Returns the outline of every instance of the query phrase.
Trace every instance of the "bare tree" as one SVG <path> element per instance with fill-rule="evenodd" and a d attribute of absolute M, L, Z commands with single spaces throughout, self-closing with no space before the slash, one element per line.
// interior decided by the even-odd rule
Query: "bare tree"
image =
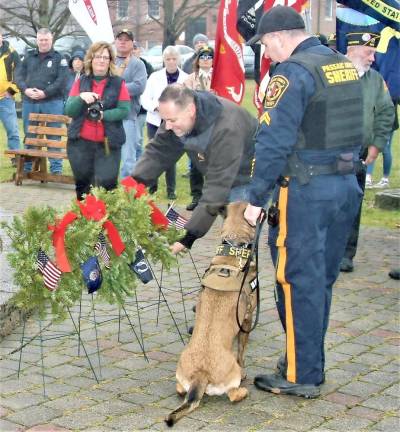
<path fill-rule="evenodd" d="M 66 31 L 66 25 L 71 15 L 68 6 L 68 0 L 2 0 L 0 6 L 0 26 L 12 35 L 20 38 L 30 45 L 32 44 L 32 38 L 36 36 L 37 30 L 43 27 L 49 28 L 52 32 L 55 40 L 63 36 L 74 33 L 70 31 Z"/>
<path fill-rule="evenodd" d="M 183 0 L 179 3 L 173 0 L 163 0 L 159 2 L 162 10 L 161 18 L 152 16 L 149 9 L 149 17 L 155 21 L 163 30 L 163 48 L 169 45 L 174 45 L 179 36 L 186 28 L 189 21 L 203 16 L 208 10 L 218 4 L 220 0 L 205 0 L 201 1 L 191 0 Z M 149 5 L 149 0 L 147 2 Z"/>

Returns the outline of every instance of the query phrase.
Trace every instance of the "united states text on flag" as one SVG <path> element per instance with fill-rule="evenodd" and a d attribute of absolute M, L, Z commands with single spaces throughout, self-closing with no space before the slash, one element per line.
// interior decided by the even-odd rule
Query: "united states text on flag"
<path fill-rule="evenodd" d="M 110 257 L 107 250 L 106 245 L 106 241 L 105 237 L 103 233 L 99 233 L 98 240 L 95 245 L 95 251 L 97 255 L 101 257 L 103 261 L 106 268 L 110 268 Z"/>
<path fill-rule="evenodd" d="M 174 226 L 179 229 L 183 229 L 188 220 L 186 219 L 171 207 L 170 207 L 165 215 L 169 222 L 168 225 L 170 226 Z"/>
<path fill-rule="evenodd" d="M 37 265 L 38 269 L 42 274 L 44 278 L 44 283 L 47 288 L 51 291 L 57 290 L 58 283 L 62 272 L 51 262 L 49 258 L 43 250 L 39 249 L 37 256 Z"/>

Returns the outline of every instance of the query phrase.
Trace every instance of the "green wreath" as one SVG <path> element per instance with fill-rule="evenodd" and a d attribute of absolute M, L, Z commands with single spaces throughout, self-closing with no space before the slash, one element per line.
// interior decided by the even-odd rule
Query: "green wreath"
<path fill-rule="evenodd" d="M 95 245 L 99 238 L 104 220 L 96 221 L 87 219 L 80 214 L 80 208 L 77 202 L 73 201 L 69 209 L 79 216 L 69 225 L 65 233 L 65 251 L 72 271 L 62 273 L 56 290 L 51 291 L 45 287 L 43 276 L 38 270 L 37 259 L 38 251 L 43 250 L 54 263 L 54 252 L 52 232 L 49 228 L 62 218 L 63 214 L 51 207 L 29 207 L 23 215 L 14 217 L 12 223 L 2 222 L 1 225 L 11 240 L 12 251 L 7 257 L 14 271 L 14 282 L 19 288 L 12 301 L 23 310 L 37 309 L 41 317 L 45 316 L 49 304 L 54 320 L 66 319 L 67 309 L 80 300 L 82 291 L 86 289 L 80 265 L 95 254 Z M 107 251 L 110 257 L 109 269 L 105 262 L 99 259 L 103 280 L 96 296 L 98 300 L 114 304 L 122 304 L 134 294 L 139 279 L 129 266 L 134 260 L 138 248 L 144 249 L 146 258 L 152 263 L 160 262 L 167 269 L 177 262 L 168 247 L 182 234 L 174 228 L 162 229 L 152 223 L 151 214 L 153 210 L 145 194 L 135 199 L 135 189 L 128 191 L 120 186 L 110 192 L 100 188 L 93 188 L 91 194 L 105 203 L 107 211 L 106 219 L 114 224 L 126 249 L 118 256 L 107 241 Z"/>

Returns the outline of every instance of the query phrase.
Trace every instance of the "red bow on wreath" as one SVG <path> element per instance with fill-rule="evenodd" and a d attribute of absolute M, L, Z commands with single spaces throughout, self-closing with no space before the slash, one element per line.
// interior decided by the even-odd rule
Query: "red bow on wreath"
<path fill-rule="evenodd" d="M 101 200 L 90 194 L 88 194 L 83 202 L 78 201 L 78 204 L 81 210 L 82 215 L 89 220 L 100 221 L 107 216 L 106 209 L 106 204 Z M 116 227 L 110 220 L 106 220 L 103 224 L 103 227 L 106 231 L 108 237 L 111 243 L 112 248 L 117 256 L 121 255 L 124 250 L 125 250 L 125 246 L 122 240 Z"/>
<path fill-rule="evenodd" d="M 135 198 L 139 198 L 142 196 L 147 194 L 147 190 L 144 185 L 135 181 L 132 177 L 128 176 L 121 181 L 121 183 L 125 188 L 128 193 L 132 188 L 136 190 Z M 154 203 L 153 201 L 149 200 L 148 203 L 152 210 L 151 217 L 153 225 L 157 225 L 163 228 L 168 228 L 168 220 L 158 207 Z"/>
<path fill-rule="evenodd" d="M 48 229 L 53 232 L 53 237 L 52 235 L 54 250 L 55 248 L 55 255 L 57 266 L 62 272 L 71 272 L 71 268 L 68 259 L 66 255 L 65 246 L 65 232 L 69 224 L 79 217 L 75 212 L 69 212 L 64 215 L 62 219 L 58 224 L 54 225 L 48 225 Z"/>

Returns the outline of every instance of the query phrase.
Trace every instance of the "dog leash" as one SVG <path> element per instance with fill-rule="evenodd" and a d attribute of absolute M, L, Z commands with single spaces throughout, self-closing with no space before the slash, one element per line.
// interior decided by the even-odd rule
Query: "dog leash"
<path fill-rule="evenodd" d="M 236 320 L 238 325 L 241 332 L 248 334 L 254 330 L 257 325 L 259 320 L 260 308 L 260 292 L 258 274 L 258 245 L 261 233 L 261 229 L 265 218 L 266 211 L 263 209 L 256 223 L 255 236 L 254 240 L 249 257 L 243 269 L 244 274 L 239 292 L 238 299 L 236 307 Z M 256 315 L 254 323 L 250 329 L 251 330 L 245 330 L 242 326 L 239 320 L 239 303 L 242 292 L 250 267 L 253 256 L 255 256 L 256 270 L 256 289 L 255 287 L 256 295 Z"/>

